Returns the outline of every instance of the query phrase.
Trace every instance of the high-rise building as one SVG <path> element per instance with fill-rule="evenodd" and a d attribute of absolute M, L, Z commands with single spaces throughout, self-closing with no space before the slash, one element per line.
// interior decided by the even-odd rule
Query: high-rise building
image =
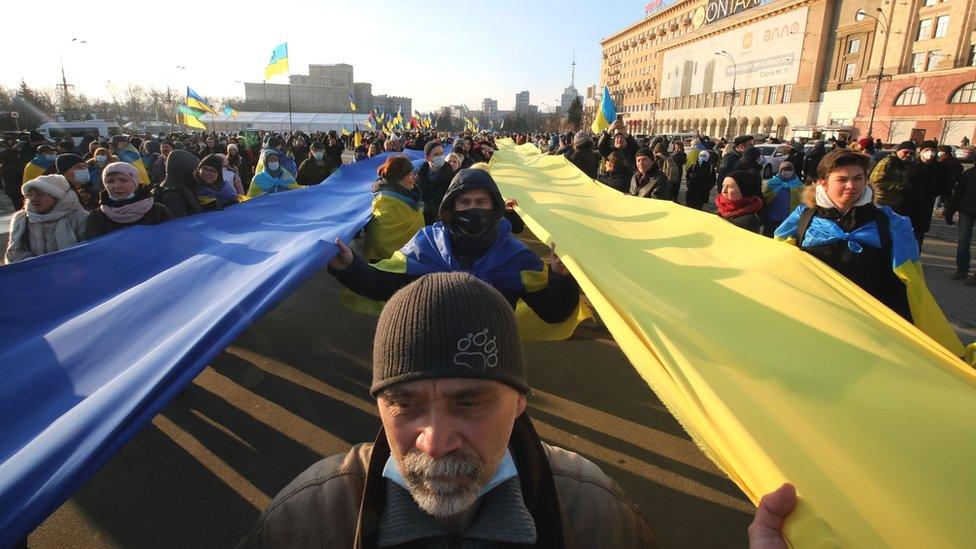
<path fill-rule="evenodd" d="M 529 91 L 523 91 L 516 94 L 515 111 L 517 115 L 522 116 L 528 116 L 529 107 L 530 101 L 530 96 Z"/>
<path fill-rule="evenodd" d="M 580 95 L 576 88 L 572 85 L 565 88 L 561 96 L 559 110 L 560 113 L 566 113 L 576 98 L 580 97 Z"/>
<path fill-rule="evenodd" d="M 976 39 L 974 33 L 976 3 L 969 0 L 919 0 L 883 3 L 867 0 L 791 0 L 731 2 L 689 0 L 682 2 L 660 3 L 645 17 L 604 39 L 599 94 L 606 85 L 632 133 L 666 133 L 697 130 L 710 136 L 768 134 L 781 138 L 828 137 L 851 139 L 868 135 L 890 143 L 910 139 L 936 139 L 949 144 L 976 137 Z"/>
<path fill-rule="evenodd" d="M 497 100 L 492 99 L 488 98 L 484 98 L 482 102 L 481 110 L 481 114 L 489 118 L 496 117 L 498 113 L 498 104 Z"/>

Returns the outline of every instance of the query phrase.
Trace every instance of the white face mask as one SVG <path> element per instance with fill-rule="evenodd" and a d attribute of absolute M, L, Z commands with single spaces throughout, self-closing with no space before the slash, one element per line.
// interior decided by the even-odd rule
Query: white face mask
<path fill-rule="evenodd" d="M 100 164 L 105 164 L 107 161 L 107 157 L 104 155 L 96 155 L 95 158 L 96 162 Z"/>
<path fill-rule="evenodd" d="M 931 150 L 926 150 L 921 153 L 921 157 L 924 161 L 928 161 L 932 159 L 934 156 L 934 152 Z"/>
<path fill-rule="evenodd" d="M 75 170 L 74 174 L 74 178 L 76 182 L 81 183 L 87 183 L 91 181 L 91 176 L 90 172 L 86 169 L 78 169 L 80 170 Z"/>
<path fill-rule="evenodd" d="M 440 169 L 444 165 L 445 161 L 445 157 L 443 155 L 439 155 L 431 158 L 431 164 L 434 169 Z"/>
<path fill-rule="evenodd" d="M 267 165 L 269 171 L 277 171 L 279 168 L 280 164 L 277 162 L 269 162 Z"/>

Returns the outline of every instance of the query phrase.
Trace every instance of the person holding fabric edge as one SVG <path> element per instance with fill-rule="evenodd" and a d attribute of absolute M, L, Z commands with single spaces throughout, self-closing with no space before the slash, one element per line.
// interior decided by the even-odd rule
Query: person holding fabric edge
<path fill-rule="evenodd" d="M 195 190 L 197 199 L 205 211 L 219 210 L 238 203 L 244 199 L 244 195 L 239 195 L 235 186 L 233 179 L 229 181 L 223 177 L 223 160 L 219 153 L 208 155 L 199 162 L 194 172 L 194 177 L 198 183 Z"/>
<path fill-rule="evenodd" d="M 761 198 L 754 196 L 743 196 L 742 187 L 752 176 L 747 172 L 736 170 L 728 174 L 723 182 L 722 191 L 716 197 L 717 213 L 724 219 L 741 228 L 758 233 L 760 228 L 760 222 L 758 214 L 762 209 L 763 203 Z"/>
<path fill-rule="evenodd" d="M 440 221 L 422 229 L 392 257 L 371 266 L 340 240 L 335 239 L 340 251 L 329 263 L 329 271 L 346 287 L 360 295 L 373 300 L 386 301 L 398 290 L 423 275 L 433 272 L 467 271 L 489 282 L 505 296 L 513 308 L 521 298 L 540 319 L 549 324 L 557 324 L 568 320 L 579 305 L 579 287 L 553 250 L 548 270 L 538 256 L 511 234 L 512 224 L 505 216 L 506 205 L 491 175 L 482 169 L 462 169 L 454 178 L 440 206 Z"/>
<path fill-rule="evenodd" d="M 418 170 L 416 176 L 417 187 L 423 198 L 424 213 L 423 213 L 425 224 L 430 225 L 437 221 L 439 207 L 449 184 L 451 180 L 445 178 L 453 175 L 451 166 L 447 165 L 443 147 L 440 142 L 431 140 L 424 147 L 425 162 Z"/>
<path fill-rule="evenodd" d="M 421 193 L 416 184 L 417 177 L 413 170 L 413 163 L 404 155 L 391 155 L 377 170 L 378 179 L 373 185 L 372 217 L 365 227 L 365 241 L 364 254 L 366 259 L 371 262 L 389 258 L 425 226 Z"/>
<path fill-rule="evenodd" d="M 281 490 L 239 545 L 240 549 L 324 547 L 497 547 L 520 546 L 554 549 L 565 547 L 657 547 L 656 536 L 637 508 L 616 483 L 592 463 L 575 453 L 543 443 L 526 411 L 526 366 L 515 318 L 503 294 L 467 273 L 432 273 L 409 284 L 391 298 L 379 318 L 374 338 L 371 395 L 375 398 L 382 426 L 373 443 L 357 444 L 349 452 L 318 461 Z M 762 498 L 749 532 L 750 546 L 757 549 L 786 549 L 782 526 L 796 503 L 796 490 L 788 484 Z"/>
<path fill-rule="evenodd" d="M 829 265 L 958 356 L 965 356 L 965 350 L 926 286 L 919 261 L 919 250 L 910 221 L 886 206 L 877 206 L 872 203 L 873 191 L 867 182 L 871 161 L 870 157 L 854 151 L 839 149 L 826 154 L 819 164 L 816 183 L 807 190 L 803 201 L 775 231 L 775 238 L 797 246 Z"/>
<path fill-rule="evenodd" d="M 100 207 L 90 213 L 86 227 L 85 239 L 91 239 L 134 225 L 155 225 L 174 218 L 165 206 L 155 202 L 148 188 L 138 183 L 138 171 L 128 163 L 117 162 L 107 165 L 103 173 L 105 189 L 99 195 Z"/>
<path fill-rule="evenodd" d="M 656 163 L 653 154 L 650 149 L 643 147 L 636 154 L 636 169 L 630 183 L 629 194 L 637 197 L 669 200 L 671 195 L 668 178 Z"/>

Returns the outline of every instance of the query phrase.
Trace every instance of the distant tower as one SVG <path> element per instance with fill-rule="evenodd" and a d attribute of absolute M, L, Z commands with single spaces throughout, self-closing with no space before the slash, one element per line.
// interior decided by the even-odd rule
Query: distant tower
<path fill-rule="evenodd" d="M 573 52 L 572 70 L 571 79 L 571 86 L 575 88 L 575 64 L 576 66 L 575 59 L 575 49 Z"/>

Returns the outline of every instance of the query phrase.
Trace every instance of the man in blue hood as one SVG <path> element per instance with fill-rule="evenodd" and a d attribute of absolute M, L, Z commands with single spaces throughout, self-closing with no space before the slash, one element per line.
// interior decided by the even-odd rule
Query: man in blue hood
<path fill-rule="evenodd" d="M 505 215 L 505 203 L 490 173 L 479 169 L 461 169 L 453 179 L 440 205 L 438 222 L 423 228 L 403 248 L 388 259 L 372 265 L 345 245 L 340 239 L 335 239 L 340 252 L 329 262 L 329 271 L 345 286 L 355 293 L 374 300 L 387 301 L 396 291 L 424 275 L 435 272 L 468 272 L 499 290 L 513 307 L 520 298 L 546 323 L 555 324 L 566 321 L 579 305 L 579 286 L 553 251 L 548 269 L 541 259 L 512 234 L 512 225 Z"/>

